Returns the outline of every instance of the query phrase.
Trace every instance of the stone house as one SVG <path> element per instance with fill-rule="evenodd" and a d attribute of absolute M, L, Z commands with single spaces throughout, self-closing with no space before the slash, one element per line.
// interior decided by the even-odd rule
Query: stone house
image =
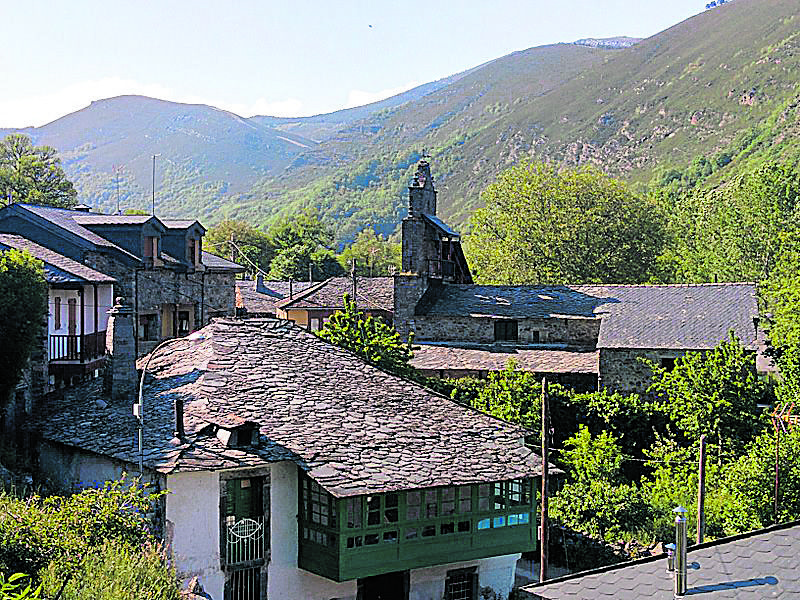
<path fill-rule="evenodd" d="M 121 352 L 112 362 L 114 384 L 122 390 L 100 402 L 92 383 L 62 391 L 39 417 L 39 466 L 54 483 L 70 490 L 83 482 L 113 478 L 135 469 L 142 456 L 145 476 L 170 493 L 165 496 L 160 516 L 180 574 L 187 579 L 196 577 L 213 599 L 340 600 L 477 600 L 486 587 L 506 598 L 512 586 L 517 558 L 536 546 L 536 477 L 541 474 L 541 460 L 523 444 L 524 430 L 456 403 L 413 383 L 380 370 L 288 321 L 276 319 L 218 319 L 200 331 L 199 344 L 180 339 L 153 355 L 144 396 L 144 447 L 139 455 L 129 393 L 136 374 Z M 116 307 L 111 329 L 125 331 L 126 310 Z"/>
<path fill-rule="evenodd" d="M 335 312 L 344 310 L 343 299 L 345 294 L 355 299 L 358 310 L 368 316 L 380 317 L 388 324 L 392 325 L 394 305 L 394 283 L 392 277 L 332 277 L 320 282 L 264 281 L 260 276 L 256 281 L 237 282 L 237 308 L 242 307 L 244 316 L 271 316 L 290 320 L 312 331 L 318 330 Z"/>
<path fill-rule="evenodd" d="M 245 270 L 240 266 L 202 250 L 202 240 L 205 230 L 196 220 L 169 220 L 147 215 L 109 215 L 90 213 L 87 208 L 65 209 L 18 203 L 0 209 L 0 232 L 20 235 L 42 246 L 114 278 L 114 295 L 131 299 L 136 317 L 136 346 L 138 355 L 145 354 L 163 339 L 184 335 L 206 324 L 214 316 L 234 315 L 235 311 L 235 276 Z"/>
<path fill-rule="evenodd" d="M 15 424 L 26 414 L 30 414 L 34 405 L 46 391 L 73 380 L 98 375 L 104 364 L 106 335 L 107 313 L 112 304 L 114 278 L 46 248 L 18 235 L 0 233 L 0 252 L 15 249 L 25 251 L 42 261 L 48 289 L 48 312 L 38 347 L 32 351 L 28 367 L 24 373 L 14 395 L 0 410 L 0 432 L 11 434 L 17 431 Z"/>
<path fill-rule="evenodd" d="M 394 324 L 402 336 L 414 331 L 416 345 L 412 364 L 426 374 L 447 377 L 471 375 L 482 376 L 505 367 L 512 358 L 518 367 L 583 390 L 606 388 L 623 391 L 641 391 L 650 381 L 650 369 L 641 358 L 669 368 L 677 357 L 690 350 L 706 351 L 726 339 L 731 330 L 745 346 L 756 352 L 758 313 L 754 283 L 679 285 L 539 285 L 501 286 L 472 284 L 458 235 L 435 217 L 436 195 L 428 163 L 422 161 L 409 191 L 409 214 L 403 221 L 402 272 L 395 277 Z"/>

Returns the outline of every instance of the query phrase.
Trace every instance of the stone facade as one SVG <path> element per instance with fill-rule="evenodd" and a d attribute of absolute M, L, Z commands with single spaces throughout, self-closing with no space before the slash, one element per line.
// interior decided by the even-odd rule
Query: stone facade
<path fill-rule="evenodd" d="M 652 376 L 652 370 L 645 361 L 649 361 L 662 366 L 662 360 L 672 361 L 676 358 L 684 355 L 687 350 L 665 349 L 615 349 L 604 348 L 599 351 L 599 367 L 598 386 L 623 393 L 644 392 L 650 384 Z"/>
<path fill-rule="evenodd" d="M 535 344 L 589 348 L 596 346 L 600 323 L 599 319 L 535 318 L 514 319 L 518 324 L 518 338 L 515 343 L 527 345 Z M 414 316 L 415 341 L 465 342 L 491 344 L 495 342 L 495 323 L 498 319 L 490 317 L 456 316 Z"/>

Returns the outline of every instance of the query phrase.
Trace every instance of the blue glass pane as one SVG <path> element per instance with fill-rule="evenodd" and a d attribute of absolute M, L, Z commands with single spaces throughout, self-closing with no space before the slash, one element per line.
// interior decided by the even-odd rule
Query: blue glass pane
<path fill-rule="evenodd" d="M 478 520 L 477 529 L 479 530 L 486 529 L 490 528 L 490 519 L 483 519 L 479 521 Z"/>
<path fill-rule="evenodd" d="M 493 527 L 498 528 L 496 527 L 501 527 L 505 526 L 506 522 L 506 518 L 504 516 L 500 517 L 495 517 L 493 520 Z"/>

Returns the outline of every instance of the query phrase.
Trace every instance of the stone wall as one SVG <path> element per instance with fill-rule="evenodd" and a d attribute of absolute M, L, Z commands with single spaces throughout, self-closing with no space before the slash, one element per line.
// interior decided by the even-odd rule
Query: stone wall
<path fill-rule="evenodd" d="M 217 316 L 235 316 L 235 273 L 231 272 L 213 272 L 207 271 L 205 274 L 205 306 L 204 324 L 208 324 L 210 317 Z"/>
<path fill-rule="evenodd" d="M 570 319 L 556 318 L 540 319 L 516 319 L 518 323 L 518 343 L 523 344 L 537 343 L 534 332 L 538 332 L 538 343 L 547 344 L 561 344 L 577 347 L 595 347 L 600 325 L 600 319 Z M 414 324 L 415 339 L 419 341 L 438 341 L 484 343 L 494 343 L 494 324 L 496 319 L 488 317 L 452 316 L 415 316 Z"/>
<path fill-rule="evenodd" d="M 415 331 L 416 325 L 415 308 L 429 286 L 427 277 L 415 275 L 402 274 L 394 276 L 394 324 L 401 337 L 406 338 L 410 331 Z"/>
<path fill-rule="evenodd" d="M 674 359 L 685 354 L 686 350 L 654 349 L 601 349 L 599 355 L 599 370 L 598 387 L 625 393 L 637 392 L 644 393 L 652 380 L 652 370 L 644 361 L 645 359 L 660 365 L 662 358 Z"/>

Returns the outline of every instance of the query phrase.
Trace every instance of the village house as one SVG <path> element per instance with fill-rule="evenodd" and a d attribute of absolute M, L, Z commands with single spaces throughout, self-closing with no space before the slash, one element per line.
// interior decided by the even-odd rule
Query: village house
<path fill-rule="evenodd" d="M 277 319 L 217 319 L 190 338 L 175 340 L 152 355 L 141 408 L 144 426 L 142 452 L 137 447 L 137 419 L 130 413 L 136 374 L 125 332 L 132 329 L 130 309 L 120 304 L 112 310 L 109 333 L 113 387 L 101 401 L 96 383 L 59 391 L 39 417 L 39 466 L 55 486 L 67 489 L 137 471 L 137 462 L 142 459 L 145 477 L 168 491 L 159 515 L 181 577 L 196 577 L 213 599 L 328 600 L 478 600 L 482 591 L 508 597 L 520 552 L 536 549 L 536 478 L 541 475 L 541 460 L 523 444 L 523 429 L 459 404 L 414 383 L 381 370 L 288 321 Z"/>
<path fill-rule="evenodd" d="M 409 191 L 409 213 L 402 223 L 402 272 L 395 276 L 394 324 L 403 337 L 413 330 L 415 346 L 412 365 L 428 375 L 444 377 L 479 376 L 502 369 L 513 359 L 517 367 L 582 390 L 605 388 L 622 391 L 640 391 L 648 386 L 651 372 L 644 359 L 669 369 L 684 352 L 709 350 L 728 338 L 732 331 L 747 349 L 758 350 L 758 310 L 754 283 L 679 285 L 473 285 L 459 235 L 436 218 L 436 194 L 428 163 L 422 160 Z"/>
<path fill-rule="evenodd" d="M 312 331 L 318 331 L 335 312 L 344 310 L 343 299 L 345 295 L 355 299 L 358 310 L 368 316 L 379 317 L 388 324 L 392 325 L 394 305 L 394 285 L 392 277 L 332 277 L 320 282 L 265 281 L 260 276 L 254 281 L 237 282 L 237 308 L 245 309 L 240 313 L 246 316 L 270 316 L 288 319 Z"/>
<path fill-rule="evenodd" d="M 133 305 L 136 318 L 136 345 L 138 355 L 143 355 L 156 346 L 161 340 L 184 335 L 207 324 L 213 316 L 235 315 L 235 276 L 245 269 L 236 264 L 202 250 L 202 241 L 205 229 L 195 220 L 170 220 L 148 215 L 109 215 L 90 213 L 88 207 L 65 209 L 17 203 L 0 209 L 0 232 L 20 235 L 44 247 L 114 278 L 114 295 L 129 298 Z"/>
<path fill-rule="evenodd" d="M 48 314 L 38 346 L 34 348 L 26 368 L 14 394 L 0 413 L 0 432 L 10 434 L 18 432 L 15 424 L 32 411 L 34 405 L 46 391 L 60 385 L 89 376 L 97 376 L 104 367 L 107 313 L 112 305 L 114 278 L 93 269 L 20 236 L 11 234 L 0 234 L 0 253 L 13 249 L 26 252 L 43 263 L 44 275 L 48 288 Z"/>

